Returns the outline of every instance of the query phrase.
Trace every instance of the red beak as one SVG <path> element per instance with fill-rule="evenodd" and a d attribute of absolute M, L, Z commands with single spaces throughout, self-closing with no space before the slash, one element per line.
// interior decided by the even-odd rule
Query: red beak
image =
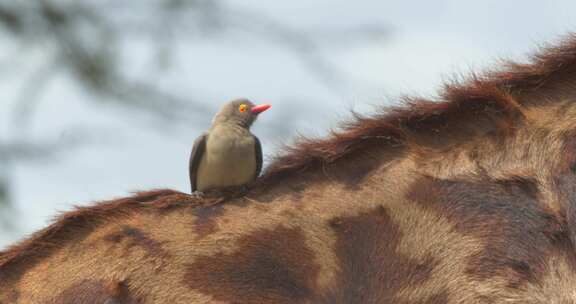
<path fill-rule="evenodd" d="M 267 110 L 272 106 L 268 104 L 262 104 L 260 105 L 254 106 L 251 110 L 252 113 L 255 114 L 259 114 Z"/>

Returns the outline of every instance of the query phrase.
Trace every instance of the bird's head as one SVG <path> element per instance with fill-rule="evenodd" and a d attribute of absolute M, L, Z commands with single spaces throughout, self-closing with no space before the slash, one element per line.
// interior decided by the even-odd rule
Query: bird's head
<path fill-rule="evenodd" d="M 267 104 L 255 105 L 247 99 L 238 99 L 230 102 L 224 105 L 221 109 L 216 115 L 213 120 L 213 125 L 221 123 L 230 123 L 238 125 L 247 128 L 249 128 L 256 119 L 260 113 L 264 112 L 272 106 Z"/>

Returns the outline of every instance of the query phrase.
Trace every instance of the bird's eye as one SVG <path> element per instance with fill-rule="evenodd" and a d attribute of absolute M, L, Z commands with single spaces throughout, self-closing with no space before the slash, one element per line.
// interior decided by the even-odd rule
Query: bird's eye
<path fill-rule="evenodd" d="M 248 107 L 247 106 L 246 104 L 241 104 L 239 107 L 239 111 L 242 112 L 246 112 Z"/>

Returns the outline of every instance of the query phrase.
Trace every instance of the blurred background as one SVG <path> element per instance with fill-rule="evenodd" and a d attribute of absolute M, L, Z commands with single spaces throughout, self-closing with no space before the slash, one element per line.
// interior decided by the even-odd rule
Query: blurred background
<path fill-rule="evenodd" d="M 165 187 L 188 192 L 187 161 L 193 140 L 208 127 L 212 116 L 224 102 L 237 97 L 247 97 L 258 103 L 272 103 L 273 108 L 261 116 L 252 131 L 261 138 L 268 159 L 299 134 L 314 137 L 322 135 L 348 117 L 351 110 L 367 114 L 379 105 L 393 104 L 401 94 L 433 96 L 443 81 L 457 75 L 494 66 L 499 58 L 527 59 L 526 55 L 542 43 L 553 42 L 576 28 L 576 2 L 565 0 L 536 1 L 516 0 L 461 1 L 302 0 L 280 1 L 258 0 L 0 0 L 0 249 L 47 225 L 54 216 L 77 205 L 129 195 L 131 191 Z"/>

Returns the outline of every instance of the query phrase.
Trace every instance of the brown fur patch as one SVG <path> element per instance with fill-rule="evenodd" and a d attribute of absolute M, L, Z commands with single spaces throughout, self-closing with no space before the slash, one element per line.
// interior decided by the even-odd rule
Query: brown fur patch
<path fill-rule="evenodd" d="M 445 290 L 434 295 L 425 300 L 422 304 L 444 304 L 449 303 L 449 295 L 448 291 Z"/>
<path fill-rule="evenodd" d="M 202 238 L 208 235 L 217 231 L 217 227 L 216 225 L 215 218 L 220 216 L 224 214 L 224 209 L 222 204 L 216 204 L 218 205 L 206 206 L 202 206 L 195 208 L 193 212 L 196 217 L 194 224 L 195 233 L 197 234 L 198 238 Z"/>
<path fill-rule="evenodd" d="M 325 297 L 322 303 L 394 303 L 398 301 L 396 294 L 408 286 L 414 286 L 422 283 L 429 279 L 437 262 L 431 257 L 423 261 L 414 260 L 397 252 L 397 248 L 402 239 L 402 234 L 384 207 L 380 207 L 371 212 L 352 217 L 334 219 L 329 223 L 335 233 L 337 238 L 335 250 L 339 260 L 340 266 L 337 283 Z"/>
<path fill-rule="evenodd" d="M 3 302 L 0 296 L 0 304 L 4 304 L 17 303 L 20 297 L 20 295 L 19 291 L 13 288 L 7 291 L 6 300 L 8 302 Z"/>
<path fill-rule="evenodd" d="M 124 226 L 121 230 L 106 236 L 105 240 L 115 243 L 119 243 L 123 241 L 127 241 L 127 245 L 129 248 L 132 247 L 137 246 L 144 249 L 149 256 L 154 257 L 166 258 L 169 255 L 167 251 L 162 248 L 162 243 L 152 239 L 145 233 L 139 229 L 134 227 Z"/>
<path fill-rule="evenodd" d="M 315 288 L 315 283 L 320 267 L 314 263 L 314 253 L 304 244 L 305 238 L 303 232 L 298 228 L 287 228 L 279 226 L 273 230 L 261 230 L 238 239 L 238 249 L 231 253 L 217 253 L 211 256 L 199 256 L 194 263 L 188 266 L 184 282 L 187 286 L 204 294 L 211 296 L 214 300 L 233 303 L 255 303 L 264 304 L 299 303 L 313 295 Z"/>
<path fill-rule="evenodd" d="M 144 299 L 134 297 L 134 296 L 130 291 L 129 286 L 125 283 L 127 282 L 118 282 L 113 284 L 112 285 L 112 291 L 118 304 L 139 304 L 144 303 L 146 302 L 142 300 Z M 112 304 L 116 303 L 111 301 L 110 303 L 104 303 L 107 304 Z"/>
<path fill-rule="evenodd" d="M 51 303 L 56 304 L 76 304 L 83 303 L 106 304 L 118 303 L 127 304 L 135 304 L 142 303 L 140 300 L 130 297 L 127 286 L 123 283 L 106 283 L 102 281 L 92 280 L 84 280 L 69 288 L 61 292 Z"/>
<path fill-rule="evenodd" d="M 416 302 L 403 300 L 405 301 L 396 301 L 393 303 L 398 304 L 443 304 L 452 303 L 448 301 L 450 299 L 448 291 L 444 290 L 444 291 L 439 292 L 423 300 Z M 480 302 L 483 303 L 491 303 L 494 301 L 487 301 L 485 302 Z M 479 302 L 475 302 L 473 303 L 477 303 Z"/>
<path fill-rule="evenodd" d="M 515 178 L 506 181 L 498 180 L 491 180 L 487 177 L 475 178 L 471 181 L 461 180 L 441 180 L 428 177 L 423 177 L 413 185 L 409 198 L 424 207 L 435 210 L 438 214 L 447 217 L 453 224 L 456 230 L 464 234 L 472 235 L 483 241 L 485 247 L 480 253 L 469 260 L 468 275 L 478 280 L 488 280 L 495 276 L 509 280 L 510 287 L 519 287 L 525 282 L 538 282 L 545 270 L 546 257 L 558 249 L 555 243 L 558 234 L 562 233 L 561 224 L 550 211 L 537 201 L 533 182 L 525 178 Z"/>
<path fill-rule="evenodd" d="M 571 134 L 564 139 L 564 146 L 561 154 L 563 159 L 555 170 L 557 172 L 553 179 L 554 179 L 553 186 L 554 187 L 553 191 L 558 192 L 566 219 L 566 225 L 572 243 L 576 245 L 576 135 Z"/>
<path fill-rule="evenodd" d="M 538 182 L 534 178 L 521 176 L 513 176 L 508 179 L 503 179 L 495 180 L 496 183 L 502 186 L 502 190 L 503 190 L 509 193 L 521 193 L 529 197 L 534 200 L 538 200 L 540 197 L 540 193 L 538 187 Z"/>

